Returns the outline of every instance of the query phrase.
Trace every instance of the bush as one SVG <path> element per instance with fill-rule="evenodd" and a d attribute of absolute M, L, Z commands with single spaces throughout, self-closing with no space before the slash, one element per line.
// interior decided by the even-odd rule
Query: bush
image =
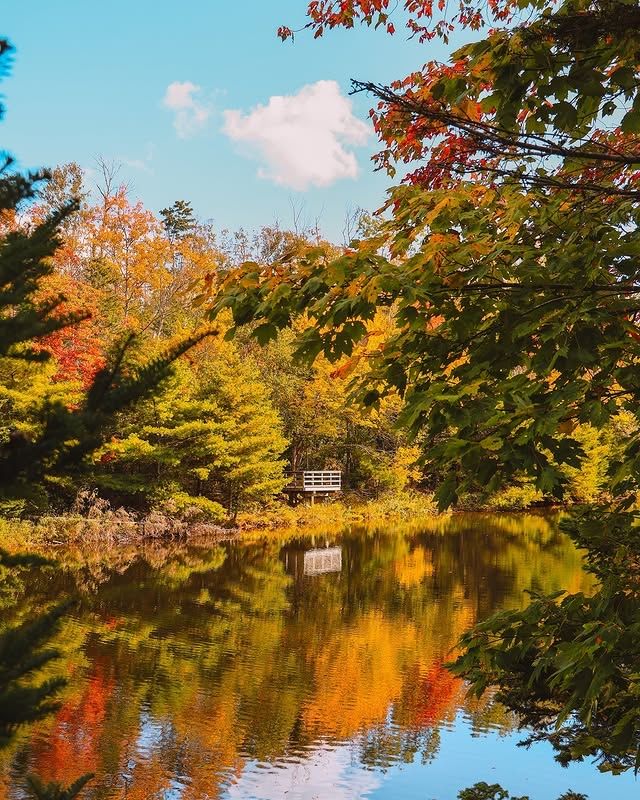
<path fill-rule="evenodd" d="M 487 504 L 489 508 L 502 511 L 524 510 L 529 508 L 535 503 L 540 503 L 543 499 L 543 494 L 530 484 L 527 484 L 519 486 L 515 485 L 502 490 L 489 498 Z"/>
<path fill-rule="evenodd" d="M 458 800 L 531 800 L 528 796 L 517 797 L 510 795 L 508 791 L 498 784 L 494 784 L 490 785 L 485 782 L 480 782 L 469 788 L 462 790 L 458 796 Z M 589 800 L 585 795 L 569 791 L 557 799 L 560 800 Z"/>
<path fill-rule="evenodd" d="M 190 495 L 184 492 L 175 492 L 161 503 L 160 510 L 167 514 L 178 516 L 182 519 L 192 521 L 220 522 L 224 520 L 226 515 L 225 510 L 221 504 L 206 497 Z"/>

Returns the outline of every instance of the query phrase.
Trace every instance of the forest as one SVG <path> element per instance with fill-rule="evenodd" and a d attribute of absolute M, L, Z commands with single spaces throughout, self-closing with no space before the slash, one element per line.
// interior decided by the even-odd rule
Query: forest
<path fill-rule="evenodd" d="M 433 763 L 448 766 L 448 783 L 461 800 L 529 800 L 501 786 L 513 780 L 515 792 L 534 783 L 551 760 L 605 798 L 640 768 L 640 8 L 633 0 L 316 0 L 300 5 L 298 26 L 279 25 L 278 37 L 298 49 L 329 37 L 405 36 L 407 43 L 448 48 L 446 60 L 431 60 L 388 82 L 353 80 L 351 93 L 371 99 L 370 122 L 380 143 L 373 165 L 393 183 L 381 208 L 352 213 L 342 242 L 328 242 L 317 227 L 269 223 L 257 230 L 220 230 L 181 196 L 156 214 L 137 199 L 110 162 L 84 171 L 76 162 L 36 171 L 18 169 L 10 154 L 0 168 L 0 746 L 7 797 L 66 800 L 134 795 L 267 798 L 318 795 L 398 798 L 405 791 L 422 792 Z M 317 528 L 281 496 L 290 469 L 338 469 L 346 490 Z M 182 95 L 175 105 L 178 137 L 208 110 Z M 63 540 L 56 520 L 94 520 L 92 540 Z M 112 548 L 107 521 L 135 521 L 139 541 L 117 542 Z M 471 764 L 471 788 L 451 784 L 452 736 L 465 757 L 456 761 L 455 780 Z M 203 545 L 180 533 L 211 522 L 219 536 Z M 496 775 L 474 762 L 479 740 L 489 741 Z M 516 764 L 517 734 L 531 759 L 526 781 Z M 555 798 L 567 785 L 549 771 L 544 797 Z M 8 73 L 14 50 L 7 38 L 0 41 L 0 67 Z M 34 526 L 56 535 L 44 545 L 33 537 Z M 565 791 L 560 800 L 585 800 L 583 791 Z"/>
<path fill-rule="evenodd" d="M 297 357 L 296 334 L 303 330 L 303 320 L 270 340 L 254 323 L 236 327 L 228 311 L 210 323 L 202 293 L 215 292 L 240 265 L 261 264 L 271 270 L 311 248 L 321 247 L 337 258 L 345 253 L 345 245 L 326 243 L 312 230 L 295 231 L 267 225 L 255 233 L 219 231 L 210 223 L 197 220 L 189 202 L 180 199 L 156 215 L 131 199 L 128 187 L 118 181 L 118 165 L 101 163 L 98 182 L 91 186 L 77 163 L 55 168 L 30 203 L 3 213 L 1 234 L 7 239 L 19 230 L 25 237 L 67 204 L 77 204 L 58 229 L 59 242 L 32 297 L 34 303 L 49 305 L 64 323 L 46 335 L 19 344 L 22 350 L 36 350 L 39 358 L 25 361 L 12 352 L 0 359 L 3 442 L 13 445 L 38 434 L 45 408 L 60 403 L 79 407 L 97 374 L 129 336 L 124 368 L 130 370 L 192 335 L 202 338 L 174 363 L 171 373 L 151 396 L 115 415 L 100 447 L 93 449 L 73 475 L 52 468 L 36 481 L 19 478 L 3 485 L 0 507 L 5 518 L 84 513 L 108 506 L 140 515 L 152 510 L 173 517 L 216 522 L 235 521 L 242 511 L 247 524 L 291 523 L 282 493 L 287 470 L 340 469 L 349 504 L 357 506 L 375 499 L 380 513 L 429 510 L 440 472 L 430 469 L 420 441 L 398 421 L 402 405 L 400 392 L 389 394 L 377 408 L 366 408 L 354 401 L 353 388 L 366 374 L 369 360 L 365 352 L 333 359 L 320 356 L 312 362 Z M 573 433 L 585 450 L 580 468 L 561 464 L 569 502 L 591 502 L 606 493 L 606 471 L 634 429 L 634 418 L 622 409 L 601 431 L 584 422 Z M 470 486 L 458 505 L 465 508 L 520 509 L 554 502 L 551 494 L 539 491 L 523 472 L 497 490 L 487 493 L 480 482 Z M 371 353 L 381 349 L 399 332 L 392 311 L 381 309 L 367 325 L 366 346 Z M 375 234 L 382 224 L 362 210 L 350 220 L 354 237 Z"/>
<path fill-rule="evenodd" d="M 20 364 L 13 353 L 2 359 L 2 433 L 5 443 L 31 437 L 41 423 L 43 407 L 60 402 L 79 405 L 95 377 L 127 336 L 131 338 L 123 368 L 130 369 L 195 334 L 201 340 L 175 363 L 171 373 L 152 396 L 115 416 L 101 446 L 91 452 L 78 475 L 43 474 L 41 481 L 3 485 L 2 512 L 7 516 L 27 516 L 54 510 L 69 511 L 80 491 L 92 491 L 111 504 L 136 511 L 154 509 L 173 516 L 212 520 L 235 519 L 239 511 L 273 505 L 285 482 L 284 469 L 342 469 L 348 489 L 369 497 L 404 490 L 425 480 L 417 465 L 418 450 L 396 426 L 398 402 L 389 401 L 381 411 L 367 415 L 348 402 L 348 368 L 325 361 L 306 366 L 294 360 L 293 335 L 285 333 L 264 350 L 251 337 L 250 329 L 230 340 L 231 320 L 222 318 L 211 326 L 198 300 L 203 285 L 215 287 L 232 268 L 250 259 L 275 264 L 285 253 L 309 245 L 311 234 L 265 227 L 256 233 L 216 231 L 211 224 L 197 221 L 189 203 L 180 200 L 156 215 L 130 199 L 126 186 L 117 183 L 117 166 L 103 164 L 100 184 L 89 188 L 79 166 L 71 164 L 55 169 L 34 202 L 2 217 L 4 238 L 19 230 L 28 233 L 67 203 L 79 203 L 59 230 L 60 242 L 33 297 L 34 303 L 55 305 L 56 313 L 74 321 L 20 347 L 37 349 L 39 359 Z M 381 316 L 377 335 L 381 340 L 389 323 Z"/>

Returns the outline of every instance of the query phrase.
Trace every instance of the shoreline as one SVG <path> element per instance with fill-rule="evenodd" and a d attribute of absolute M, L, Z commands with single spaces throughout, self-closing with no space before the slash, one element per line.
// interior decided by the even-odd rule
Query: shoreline
<path fill-rule="evenodd" d="M 518 509 L 495 509 L 484 506 L 464 507 L 439 512 L 430 495 L 408 494 L 407 495 L 351 502 L 340 501 L 295 507 L 277 504 L 267 508 L 240 514 L 236 520 L 224 523 L 176 518 L 155 512 L 137 516 L 123 509 L 103 511 L 91 515 L 70 514 L 47 514 L 28 520 L 15 520 L 0 518 L 0 547 L 8 547 L 13 550 L 46 549 L 68 546 L 105 547 L 125 547 L 177 542 L 197 544 L 216 544 L 246 536 L 307 530 L 316 531 L 392 521 L 416 522 L 421 519 L 445 519 L 454 515 L 471 513 L 486 514 L 540 514 L 562 510 L 565 506 L 549 505 Z"/>
<path fill-rule="evenodd" d="M 311 506 L 301 505 L 294 507 L 283 504 L 275 504 L 266 508 L 239 514 L 235 521 L 213 522 L 199 519 L 179 518 L 153 511 L 143 515 L 136 515 L 124 509 L 98 511 L 88 513 L 45 514 L 30 519 L 16 520 L 0 518 L 0 547 L 9 543 L 24 548 L 43 546 L 52 547 L 83 543 L 94 546 L 99 543 L 111 545 L 166 541 L 198 541 L 207 540 L 213 543 L 236 538 L 244 534 L 322 527 L 339 527 L 395 519 L 435 518 L 440 516 L 430 495 L 410 495 L 355 502 L 335 501 Z"/>

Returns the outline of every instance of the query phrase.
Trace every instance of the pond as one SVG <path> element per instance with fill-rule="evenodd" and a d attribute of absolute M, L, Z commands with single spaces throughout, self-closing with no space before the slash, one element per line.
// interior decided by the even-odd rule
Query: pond
<path fill-rule="evenodd" d="M 443 668 L 460 634 L 495 610 L 524 605 L 527 591 L 589 590 L 593 580 L 582 571 L 580 555 L 549 516 L 466 514 L 415 524 L 395 524 L 336 533 L 254 536 L 213 547 L 174 544 L 117 550 L 59 550 L 59 567 L 35 571 L 14 585 L 3 619 L 20 619 L 69 592 L 80 597 L 55 640 L 63 657 L 46 669 L 69 678 L 59 711 L 44 722 L 22 731 L 8 750 L 0 751 L 0 797 L 20 798 L 26 773 L 68 783 L 86 771 L 96 772 L 86 798 L 243 799 L 454 800 L 459 790 L 477 781 L 500 782 L 517 795 L 528 793 L 535 800 L 553 800 L 568 788 L 588 794 L 591 800 L 637 797 L 635 777 L 601 775 L 590 762 L 562 769 L 544 744 L 521 749 L 514 719 L 489 697 L 477 702 L 465 697 L 465 686 Z"/>

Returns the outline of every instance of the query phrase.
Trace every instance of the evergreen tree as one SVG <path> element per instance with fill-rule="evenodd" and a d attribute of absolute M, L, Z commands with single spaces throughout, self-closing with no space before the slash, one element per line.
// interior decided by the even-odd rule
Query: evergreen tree
<path fill-rule="evenodd" d="M 189 201 L 177 200 L 170 206 L 161 210 L 160 212 L 165 230 L 169 239 L 174 241 L 191 232 L 196 227 L 196 222 L 192 206 Z"/>
<path fill-rule="evenodd" d="M 246 503 L 267 500 L 280 491 L 284 482 L 281 454 L 287 444 L 281 433 L 282 423 L 254 366 L 237 355 L 229 344 L 220 351 L 208 349 L 191 365 L 181 363 L 161 394 L 118 417 L 114 436 L 97 455 L 95 480 L 104 492 L 128 504 L 159 505 L 168 511 L 218 519 L 224 517 L 224 507 L 233 516 Z"/>
<path fill-rule="evenodd" d="M 88 774 L 81 777 L 68 787 L 64 787 L 58 783 L 54 782 L 46 784 L 39 779 L 36 775 L 31 775 L 27 777 L 27 789 L 29 796 L 36 800 L 74 800 L 80 793 L 89 781 L 93 778 L 93 774 Z"/>
<path fill-rule="evenodd" d="M 0 635 L 0 749 L 8 745 L 20 725 L 41 720 L 60 706 L 55 697 L 66 684 L 66 680 L 60 677 L 37 682 L 37 675 L 44 666 L 59 657 L 59 653 L 50 643 L 68 606 L 63 603 L 34 619 L 6 629 Z M 45 784 L 36 776 L 29 776 L 27 790 L 35 800 L 73 800 L 93 776 L 87 773 L 67 788 L 54 783 Z M 23 570 L 48 565 L 47 559 L 29 555 L 12 555 L 0 550 L 0 596 L 8 582 L 7 577 Z"/>
<path fill-rule="evenodd" d="M 40 720 L 58 707 L 54 697 L 66 682 L 62 679 L 52 679 L 36 685 L 30 680 L 44 665 L 59 655 L 57 651 L 47 646 L 66 607 L 60 606 L 34 620 L 7 629 L 0 634 L 0 747 L 6 746 L 19 726 L 24 723 Z M 47 563 L 45 559 L 29 555 L 14 556 L 0 550 L 0 564 L 5 578 L 7 569 L 13 571 L 42 566 Z M 0 591 L 4 588 L 4 580 L 0 585 Z"/>
<path fill-rule="evenodd" d="M 109 424 L 118 412 L 153 393 L 161 382 L 170 375 L 173 362 L 207 334 L 206 330 L 183 339 L 164 353 L 141 366 L 125 369 L 125 358 L 134 338 L 128 335 L 114 351 L 107 365 L 96 374 L 86 392 L 78 402 L 66 403 L 61 399 L 42 398 L 37 414 L 38 424 L 28 437 L 16 429 L 0 427 L 0 499 L 14 499 L 47 477 L 58 479 L 81 468 L 86 457 L 101 444 Z M 52 257 L 60 244 L 62 226 L 77 209 L 77 202 L 72 200 L 50 211 L 43 220 L 26 229 L 15 224 L 18 213 L 32 200 L 50 176 L 45 170 L 22 175 L 12 171 L 12 159 L 7 155 L 0 169 L 0 217 L 3 226 L 0 235 L 0 358 L 14 364 L 39 364 L 51 358 L 42 343 L 46 336 L 83 321 L 89 315 L 81 311 L 66 313 L 61 312 L 65 298 L 61 295 L 43 300 L 40 293 L 43 281 L 53 270 Z M 59 655 L 48 645 L 67 606 L 63 604 L 35 619 L 4 631 L 0 636 L 0 747 L 5 746 L 20 725 L 41 719 L 57 707 L 55 696 L 66 682 L 60 678 L 32 683 L 39 669 Z M 46 784 L 33 775 L 29 780 L 28 793 L 38 800 L 70 800 L 77 797 L 92 776 L 86 774 L 67 788 L 54 783 Z M 0 551 L 0 566 L 5 574 L 43 561 L 31 556 L 12 557 Z M 8 71 L 12 46 L 3 38 L 0 42 L 0 78 Z"/>

